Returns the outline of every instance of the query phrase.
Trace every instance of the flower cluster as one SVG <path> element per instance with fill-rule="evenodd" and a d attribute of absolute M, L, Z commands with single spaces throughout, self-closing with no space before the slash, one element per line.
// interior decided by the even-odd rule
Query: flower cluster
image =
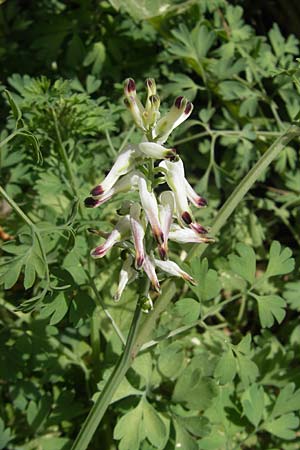
<path fill-rule="evenodd" d="M 156 92 L 156 85 L 153 79 L 146 79 L 147 97 L 145 105 L 142 104 L 136 92 L 134 79 L 126 79 L 124 88 L 125 103 L 132 115 L 135 123 L 144 133 L 144 141 L 137 145 L 129 145 L 120 152 L 108 174 L 102 182 L 91 190 L 90 197 L 85 199 L 85 206 L 91 208 L 97 207 L 108 201 L 114 194 L 136 190 L 139 194 L 139 202 L 127 201 L 119 211 L 120 217 L 114 229 L 109 233 L 99 233 L 106 238 L 105 242 L 91 251 L 92 258 L 101 258 L 116 244 L 126 248 L 127 255 L 120 273 L 119 284 L 114 299 L 119 300 L 127 284 L 136 279 L 141 271 L 145 272 L 154 290 L 160 293 L 160 285 L 157 270 L 173 276 L 181 277 L 191 283 L 195 283 L 192 277 L 168 258 L 168 240 L 180 243 L 209 243 L 214 240 L 207 235 L 208 231 L 205 227 L 195 221 L 190 207 L 190 203 L 199 208 L 207 206 L 205 199 L 197 194 L 185 178 L 184 165 L 174 148 L 169 148 L 163 145 L 173 130 L 190 116 L 193 109 L 192 103 L 182 96 L 177 97 L 169 112 L 160 118 L 160 100 Z M 163 183 L 170 187 L 157 196 L 155 189 Z M 152 305 L 151 299 L 148 293 L 147 306 Z M 152 233 L 147 232 L 151 229 Z"/>

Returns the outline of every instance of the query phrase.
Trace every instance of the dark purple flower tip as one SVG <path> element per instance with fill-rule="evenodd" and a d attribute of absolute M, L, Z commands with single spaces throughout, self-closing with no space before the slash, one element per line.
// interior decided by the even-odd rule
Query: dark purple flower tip
<path fill-rule="evenodd" d="M 201 225 L 197 223 L 192 223 L 191 226 L 191 228 L 195 231 L 200 234 L 207 234 L 208 232 L 208 230 L 204 227 Z"/>
<path fill-rule="evenodd" d="M 175 148 L 171 148 L 171 150 L 170 148 L 166 154 L 166 158 L 172 161 L 176 160 L 177 156 L 176 150 Z"/>
<path fill-rule="evenodd" d="M 162 231 L 158 230 L 154 230 L 153 235 L 154 233 L 154 237 L 156 241 L 159 245 L 162 245 L 164 242 L 164 235 Z"/>
<path fill-rule="evenodd" d="M 127 93 L 130 93 L 136 91 L 136 86 L 135 81 L 131 78 L 130 78 L 125 81 L 125 91 L 126 89 Z"/>
<path fill-rule="evenodd" d="M 103 194 L 104 192 L 104 191 L 101 185 L 99 185 L 97 186 L 91 190 L 90 194 L 93 196 L 99 196 Z"/>
<path fill-rule="evenodd" d="M 184 112 L 185 114 L 189 114 L 191 111 L 193 107 L 193 104 L 190 102 L 188 102 L 185 108 Z"/>
<path fill-rule="evenodd" d="M 160 258 L 165 261 L 166 259 L 167 261 L 167 252 L 165 246 L 159 246 L 158 250 L 159 252 Z"/>
<path fill-rule="evenodd" d="M 189 225 L 190 224 L 192 223 L 192 219 L 190 213 L 188 211 L 184 211 L 186 212 L 183 212 L 181 216 L 184 222 Z"/>
<path fill-rule="evenodd" d="M 182 102 L 184 98 L 183 96 L 180 96 L 176 98 L 174 104 L 178 109 L 180 109 L 182 105 Z"/>
<path fill-rule="evenodd" d="M 146 82 L 146 85 L 147 87 L 152 88 L 153 84 L 153 80 L 151 78 L 147 78 L 145 84 Z"/>
<path fill-rule="evenodd" d="M 139 255 L 136 259 L 135 264 L 136 269 L 140 269 L 143 266 L 144 262 L 144 257 L 143 255 Z"/>
<path fill-rule="evenodd" d="M 96 207 L 98 204 L 98 200 L 93 198 L 94 197 L 87 197 L 84 201 L 85 207 L 90 208 Z"/>
<path fill-rule="evenodd" d="M 101 246 L 97 247 L 91 252 L 91 256 L 92 256 L 96 257 L 101 256 L 105 254 L 105 251 L 102 244 Z"/>
<path fill-rule="evenodd" d="M 208 204 L 207 200 L 202 197 L 199 196 L 197 200 L 197 205 L 200 207 L 206 207 Z"/>
<path fill-rule="evenodd" d="M 160 99 L 159 99 L 158 95 L 151 95 L 149 98 L 150 103 L 155 106 L 156 105 L 160 103 Z"/>

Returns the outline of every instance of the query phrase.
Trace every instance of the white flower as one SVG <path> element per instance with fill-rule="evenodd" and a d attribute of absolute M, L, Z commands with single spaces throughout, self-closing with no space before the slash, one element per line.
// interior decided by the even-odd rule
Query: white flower
<path fill-rule="evenodd" d="M 162 260 L 155 259 L 154 262 L 157 267 L 161 270 L 171 275 L 176 277 L 180 277 L 194 285 L 197 284 L 193 278 L 187 273 L 180 268 L 175 262 L 169 260 L 165 261 L 160 261 Z"/>
<path fill-rule="evenodd" d="M 158 247 L 161 259 L 167 259 L 168 247 L 167 242 L 170 229 L 172 223 L 174 208 L 174 194 L 170 191 L 164 191 L 160 196 L 159 213 L 159 217 L 164 237 L 164 242 Z"/>
<path fill-rule="evenodd" d="M 185 228 L 187 227 L 181 228 L 181 227 L 177 225 L 173 225 L 169 233 L 169 239 L 173 241 L 181 244 L 188 243 L 210 243 L 214 242 L 214 239 L 210 237 L 204 236 L 198 233 L 192 229 L 190 228 Z"/>
<path fill-rule="evenodd" d="M 186 193 L 188 197 L 188 198 L 194 205 L 195 206 L 199 208 L 208 206 L 207 205 L 207 201 L 202 197 L 198 195 L 186 179 L 185 178 L 185 183 Z"/>
<path fill-rule="evenodd" d="M 120 272 L 119 279 L 118 287 L 116 292 L 113 298 L 114 298 L 115 301 L 119 301 L 126 286 L 128 284 L 135 280 L 137 278 L 137 274 L 133 267 L 132 268 L 133 259 L 131 255 L 128 255 L 128 256 L 124 262 Z"/>
<path fill-rule="evenodd" d="M 138 176 L 138 171 L 131 171 L 126 175 L 122 176 L 113 186 L 112 188 L 100 195 L 96 198 L 92 197 L 87 197 L 85 200 L 85 206 L 91 208 L 97 207 L 103 204 L 112 198 L 112 196 L 118 193 L 126 192 L 132 189 L 137 186 Z"/>
<path fill-rule="evenodd" d="M 188 202 L 187 185 L 187 181 L 185 177 L 183 163 L 181 159 L 177 159 L 179 160 L 173 162 L 165 160 L 158 165 L 165 170 L 163 171 L 167 183 L 174 193 L 177 217 L 181 225 L 188 225 L 197 232 L 201 234 L 207 233 L 206 228 L 194 221 Z M 189 185 L 190 187 L 189 191 L 193 188 Z"/>
<path fill-rule="evenodd" d="M 140 219 L 141 207 L 138 203 L 134 203 L 130 208 L 130 222 L 132 234 L 135 250 L 136 257 L 135 258 L 135 265 L 136 269 L 140 269 L 143 265 L 145 257 L 144 242 L 143 243 L 145 233 L 144 228 Z"/>
<path fill-rule="evenodd" d="M 102 183 L 93 188 L 90 193 L 94 197 L 98 197 L 102 195 L 106 192 L 110 190 L 122 175 L 124 175 L 134 168 L 136 161 L 135 161 L 139 154 L 136 150 L 135 146 L 128 146 L 119 154 L 116 160 L 108 174 L 105 178 Z"/>
<path fill-rule="evenodd" d="M 160 143 L 164 143 L 168 138 L 172 131 L 189 117 L 193 109 L 193 104 L 183 97 L 181 96 L 176 98 L 174 103 L 172 107 L 168 113 L 163 117 L 159 120 L 154 130 L 154 138 Z"/>
<path fill-rule="evenodd" d="M 117 243 L 123 240 L 129 236 L 130 226 L 130 221 L 128 215 L 120 219 L 116 225 L 116 226 L 109 235 L 106 241 L 102 245 L 98 246 L 91 251 L 91 256 L 96 259 L 101 258 L 106 255 L 107 252 Z"/>
<path fill-rule="evenodd" d="M 164 241 L 164 237 L 159 220 L 158 207 L 156 198 L 154 192 L 149 192 L 147 185 L 147 181 L 143 175 L 140 175 L 138 182 L 139 186 L 139 192 L 142 206 L 152 229 L 153 234 L 157 242 L 160 246 Z"/>

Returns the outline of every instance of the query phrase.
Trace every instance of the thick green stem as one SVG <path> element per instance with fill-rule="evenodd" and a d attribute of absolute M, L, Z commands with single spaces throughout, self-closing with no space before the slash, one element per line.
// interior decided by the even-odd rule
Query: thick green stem
<path fill-rule="evenodd" d="M 293 138 L 300 136 L 300 128 L 293 125 L 274 142 L 262 156 L 243 179 L 232 193 L 219 211 L 215 218 L 210 232 L 215 235 L 219 232 L 230 216 L 257 180 L 271 163 L 280 153 Z M 195 245 L 189 253 L 187 259 L 190 259 L 194 257 L 200 257 L 204 252 L 208 245 Z"/>
<path fill-rule="evenodd" d="M 134 344 L 142 314 L 140 302 L 138 301 L 130 328 L 125 348 L 117 363 L 111 376 L 100 395 L 93 406 L 78 435 L 72 447 L 72 450 L 85 450 L 88 446 L 98 426 L 110 403 L 113 396 L 119 385 L 133 361 L 136 355 L 133 351 Z"/>

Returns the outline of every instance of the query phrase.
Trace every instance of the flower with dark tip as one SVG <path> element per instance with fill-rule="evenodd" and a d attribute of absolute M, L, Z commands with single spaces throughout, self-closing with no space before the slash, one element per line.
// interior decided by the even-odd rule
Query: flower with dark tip
<path fill-rule="evenodd" d="M 136 150 L 135 146 L 128 146 L 119 154 L 116 160 L 111 169 L 105 178 L 102 183 L 93 188 L 90 193 L 94 197 L 98 197 L 102 195 L 111 189 L 121 176 L 126 174 L 135 167 L 135 161 L 140 155 Z"/>
<path fill-rule="evenodd" d="M 125 216 L 119 220 L 115 227 L 109 235 L 105 242 L 101 245 L 93 249 L 90 254 L 95 259 L 104 257 L 111 248 L 117 243 L 123 240 L 127 237 L 129 237 L 130 227 L 130 223 L 129 216 Z"/>
<path fill-rule="evenodd" d="M 195 280 L 186 272 L 181 269 L 175 262 L 169 260 L 165 261 L 160 261 L 162 260 L 155 259 L 154 262 L 157 267 L 161 270 L 171 275 L 176 277 L 180 277 L 194 285 L 196 285 L 197 284 Z"/>

